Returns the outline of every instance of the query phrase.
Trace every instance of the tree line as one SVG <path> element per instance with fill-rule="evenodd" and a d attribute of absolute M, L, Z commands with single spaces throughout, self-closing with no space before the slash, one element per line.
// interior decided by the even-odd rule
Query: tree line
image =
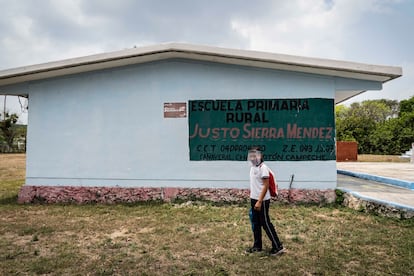
<path fill-rule="evenodd" d="M 4 112 L 0 114 L 0 152 L 18 152 L 25 151 L 25 147 L 27 126 L 23 125 L 17 124 L 19 118 L 17 114 L 8 112 Z M 20 145 L 21 141 L 24 145 Z"/>
<path fill-rule="evenodd" d="M 367 100 L 360 103 L 359 102 L 353 103 L 348 107 L 344 105 L 338 105 L 335 107 L 336 123 L 336 135 L 338 141 L 354 141 L 358 142 L 358 153 L 363 154 L 375 154 L 398 155 L 410 149 L 411 145 L 414 141 L 414 96 L 408 99 L 400 101 L 382 99 L 380 100 Z"/>

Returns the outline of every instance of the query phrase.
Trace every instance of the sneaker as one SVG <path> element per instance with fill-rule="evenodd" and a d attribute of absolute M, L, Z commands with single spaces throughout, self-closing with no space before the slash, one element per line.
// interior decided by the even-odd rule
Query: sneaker
<path fill-rule="evenodd" d="M 253 247 L 247 249 L 246 248 L 245 253 L 252 253 L 261 252 L 262 250 L 261 248 Z"/>
<path fill-rule="evenodd" d="M 272 256 L 282 255 L 286 250 L 284 249 L 286 248 L 281 247 L 279 248 L 272 248 L 270 252 L 268 253 Z"/>

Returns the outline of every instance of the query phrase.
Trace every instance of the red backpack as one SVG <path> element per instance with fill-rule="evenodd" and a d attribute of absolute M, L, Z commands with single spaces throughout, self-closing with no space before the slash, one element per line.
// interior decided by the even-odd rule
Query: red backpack
<path fill-rule="evenodd" d="M 270 170 L 269 175 L 269 189 L 271 197 L 277 197 L 278 195 L 278 188 L 277 183 L 272 172 Z"/>
<path fill-rule="evenodd" d="M 273 173 L 269 167 L 269 190 L 271 197 L 277 197 L 278 195 L 278 186 Z"/>

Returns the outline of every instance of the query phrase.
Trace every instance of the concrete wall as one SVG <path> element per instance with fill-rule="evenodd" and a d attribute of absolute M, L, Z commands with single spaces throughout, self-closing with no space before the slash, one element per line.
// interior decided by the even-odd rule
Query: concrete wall
<path fill-rule="evenodd" d="M 302 98 L 334 98 L 336 85 L 346 83 L 347 88 L 352 88 L 352 81 L 338 78 L 313 75 L 184 60 L 167 60 L 150 63 L 81 74 L 34 82 L 28 85 L 29 101 L 29 116 L 26 185 L 64 186 L 175 187 L 206 188 L 249 188 L 247 162 L 209 161 L 189 161 L 188 132 L 187 118 L 163 119 L 163 102 L 186 102 L 192 99 Z M 290 175 L 295 174 L 294 187 L 304 189 L 332 189 L 336 187 L 336 161 L 268 162 L 269 166 L 275 171 L 280 188 L 287 188 Z"/>

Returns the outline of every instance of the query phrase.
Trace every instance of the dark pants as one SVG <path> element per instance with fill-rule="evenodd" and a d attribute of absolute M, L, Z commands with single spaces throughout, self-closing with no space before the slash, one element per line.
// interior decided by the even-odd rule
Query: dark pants
<path fill-rule="evenodd" d="M 260 211 L 253 210 L 257 200 L 251 199 L 252 216 L 252 220 L 254 239 L 254 243 L 253 247 L 262 249 L 262 233 L 261 228 L 263 227 L 272 244 L 272 248 L 278 249 L 282 247 L 282 243 L 280 241 L 278 237 L 275 229 L 271 221 L 269 216 L 269 212 L 270 200 L 263 201 L 262 206 Z"/>

